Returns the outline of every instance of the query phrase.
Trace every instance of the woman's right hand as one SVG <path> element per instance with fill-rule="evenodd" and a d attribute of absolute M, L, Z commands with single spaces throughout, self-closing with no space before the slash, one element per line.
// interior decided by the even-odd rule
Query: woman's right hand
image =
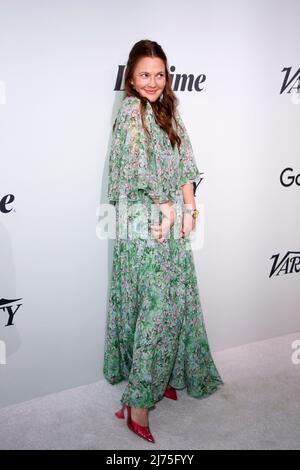
<path fill-rule="evenodd" d="M 151 225 L 151 232 L 154 237 L 159 243 L 163 243 L 167 238 L 168 233 L 173 225 L 174 223 L 175 217 L 174 219 L 174 214 L 171 213 L 170 217 L 166 217 L 162 220 L 161 224 L 157 224 Z"/>
<path fill-rule="evenodd" d="M 175 213 L 172 201 L 166 201 L 165 203 L 161 203 L 160 204 L 158 200 L 154 200 L 155 204 L 158 205 L 161 211 L 165 217 L 164 217 L 161 224 L 157 224 L 151 225 L 151 232 L 155 239 L 157 239 L 159 243 L 163 243 L 166 239 L 167 235 L 175 220 Z"/>

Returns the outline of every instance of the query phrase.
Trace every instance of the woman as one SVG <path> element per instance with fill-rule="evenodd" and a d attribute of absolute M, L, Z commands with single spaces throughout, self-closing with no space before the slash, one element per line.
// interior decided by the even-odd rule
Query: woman
<path fill-rule="evenodd" d="M 126 406 L 128 427 L 138 435 L 150 442 L 155 442 L 149 427 L 148 415 L 149 409 L 165 396 L 177 400 L 176 389 L 186 388 L 189 395 L 198 398 L 210 395 L 223 383 L 211 355 L 203 319 L 192 252 L 188 235 L 195 227 L 197 214 L 192 183 L 199 183 L 200 174 L 195 161 L 190 140 L 176 106 L 178 101 L 171 87 L 166 55 L 158 43 L 143 39 L 135 44 L 130 53 L 125 73 L 125 88 L 126 94 L 114 123 L 109 165 L 108 199 L 116 208 L 117 232 L 113 255 L 113 262 L 107 321 L 104 358 L 104 377 L 113 385 L 127 378 L 128 382 L 121 399 L 122 407 L 115 415 L 123 419 Z"/>

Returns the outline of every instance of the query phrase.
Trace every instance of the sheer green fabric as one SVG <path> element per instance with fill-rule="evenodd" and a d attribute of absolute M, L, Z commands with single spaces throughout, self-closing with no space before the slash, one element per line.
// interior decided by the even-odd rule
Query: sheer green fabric
<path fill-rule="evenodd" d="M 179 132 L 183 142 L 179 152 L 173 149 L 165 132 L 157 125 L 151 105 L 147 103 L 146 123 L 151 135 L 148 139 L 143 129 L 139 108 L 139 98 L 125 97 L 118 114 L 110 151 L 108 199 L 116 208 L 116 224 L 120 226 L 120 201 L 126 200 L 127 207 L 132 210 L 138 205 L 139 211 L 131 210 L 131 215 L 124 225 L 134 227 L 141 214 L 147 214 L 144 221 L 146 236 L 140 236 L 140 232 L 124 239 L 117 237 L 113 251 L 113 259 L 106 327 L 103 373 L 110 385 L 124 380 L 128 381 L 120 401 L 131 406 L 150 407 L 163 397 L 164 391 L 169 382 L 176 389 L 186 389 L 189 395 L 198 398 L 206 397 L 215 391 L 223 382 L 214 363 L 210 350 L 203 317 L 193 256 L 189 238 L 176 238 L 173 233 L 162 245 L 150 236 L 150 217 L 147 213 L 155 198 L 162 202 L 172 200 L 174 204 L 183 204 L 181 185 L 198 180 L 200 176 L 195 160 L 189 137 L 178 111 L 176 115 L 182 128 Z"/>
<path fill-rule="evenodd" d="M 128 201 L 139 201 L 142 194 L 146 194 L 153 199 L 157 199 L 161 203 L 180 195 L 180 187 L 187 182 L 199 181 L 200 173 L 197 167 L 190 139 L 180 115 L 176 109 L 176 118 L 180 125 L 178 132 L 182 140 L 179 152 L 176 145 L 173 150 L 168 137 L 156 123 L 154 114 L 149 101 L 147 104 L 146 123 L 150 133 L 149 139 L 143 128 L 139 107 L 140 101 L 134 97 L 128 97 L 124 99 L 116 119 L 116 124 L 111 146 L 109 165 L 108 199 L 113 205 L 122 197 L 126 197 Z"/>

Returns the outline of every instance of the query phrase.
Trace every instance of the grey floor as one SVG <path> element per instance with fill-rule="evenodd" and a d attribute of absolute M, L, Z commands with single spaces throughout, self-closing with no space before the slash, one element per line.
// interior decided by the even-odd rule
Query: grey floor
<path fill-rule="evenodd" d="M 0 409 L 0 449 L 107 449 L 111 450 L 124 449 L 189 449 L 300 449 L 300 365 L 294 365 L 291 360 L 293 340 L 300 339 L 300 333 L 293 334 L 222 351 L 212 354 L 225 384 L 209 397 L 201 400 L 189 397 L 184 389 L 178 393 L 179 398 L 177 402 L 163 398 L 150 413 L 150 426 L 157 444 L 148 443 L 134 435 L 126 426 L 124 421 L 116 419 L 113 412 L 119 407 L 119 400 L 126 383 L 111 386 L 105 380 L 61 392 Z"/>

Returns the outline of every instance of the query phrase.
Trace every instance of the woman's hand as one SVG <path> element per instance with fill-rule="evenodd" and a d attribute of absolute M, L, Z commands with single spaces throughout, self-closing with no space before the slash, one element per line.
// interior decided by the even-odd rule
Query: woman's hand
<path fill-rule="evenodd" d="M 151 225 L 151 229 L 152 234 L 154 237 L 159 243 L 163 243 L 167 238 L 168 233 L 174 223 L 174 216 L 170 216 L 172 217 L 166 217 L 162 220 L 161 224 L 157 224 Z"/>
<path fill-rule="evenodd" d="M 194 230 L 195 230 L 196 222 L 192 215 L 188 213 L 184 213 L 182 219 L 182 226 L 180 232 L 180 236 L 185 238 L 188 237 L 190 232 Z"/>
<path fill-rule="evenodd" d="M 185 206 L 191 209 L 196 209 L 196 203 L 195 201 L 192 181 L 188 181 L 188 182 L 181 186 L 182 190 L 183 199 Z M 196 221 L 189 212 L 184 212 L 182 218 L 182 225 L 180 233 L 180 237 L 188 237 L 191 231 L 195 230 L 196 225 Z"/>

